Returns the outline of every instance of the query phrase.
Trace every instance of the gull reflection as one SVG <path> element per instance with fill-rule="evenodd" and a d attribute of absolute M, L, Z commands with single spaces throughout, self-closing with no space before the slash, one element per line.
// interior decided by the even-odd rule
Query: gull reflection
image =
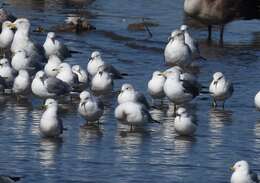
<path fill-rule="evenodd" d="M 175 149 L 175 154 L 177 154 L 179 156 L 183 157 L 187 157 L 188 152 L 191 150 L 192 146 L 192 143 L 193 145 L 196 141 L 196 138 L 194 137 L 188 137 L 176 136 L 174 141 Z"/>
<path fill-rule="evenodd" d="M 217 109 L 211 109 L 209 112 L 209 129 L 211 133 L 209 133 L 213 136 L 210 139 L 210 144 L 213 148 L 214 147 L 218 145 L 221 145 L 222 143 L 223 138 L 222 137 L 222 129 L 225 124 L 228 124 L 232 122 L 232 116 L 233 112 L 229 110 Z"/>
<path fill-rule="evenodd" d="M 255 137 L 256 147 L 259 147 L 260 141 L 260 120 L 257 120 L 255 124 L 255 127 L 254 131 L 255 135 L 256 139 Z"/>
<path fill-rule="evenodd" d="M 40 164 L 44 167 L 47 168 L 51 168 L 52 165 L 55 165 L 55 157 L 58 157 L 60 149 L 62 146 L 62 138 L 53 138 L 55 139 L 42 138 L 40 142 L 39 160 Z"/>
<path fill-rule="evenodd" d="M 86 124 L 80 127 L 79 134 L 79 143 L 82 144 L 87 144 L 92 142 L 93 141 L 101 141 L 101 140 L 103 136 L 103 130 L 104 130 L 102 126 L 95 123 L 91 124 Z"/>

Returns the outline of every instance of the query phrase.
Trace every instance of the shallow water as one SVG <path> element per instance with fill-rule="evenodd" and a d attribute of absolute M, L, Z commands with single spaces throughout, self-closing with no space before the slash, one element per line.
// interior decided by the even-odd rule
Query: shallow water
<path fill-rule="evenodd" d="M 255 109 L 253 103 L 254 96 L 259 89 L 260 77 L 259 71 L 260 67 L 260 32 L 258 19 L 250 21 L 236 21 L 226 26 L 225 33 L 225 45 L 223 49 L 215 43 L 209 44 L 205 41 L 207 33 L 205 28 L 191 29 L 192 34 L 199 40 L 202 54 L 208 60 L 200 62 L 201 67 L 199 79 L 204 86 L 208 86 L 212 75 L 216 71 L 221 71 L 234 81 L 235 92 L 233 96 L 226 104 L 226 109 L 211 109 L 209 95 L 203 95 L 194 100 L 190 105 L 197 119 L 199 127 L 193 139 L 178 138 L 173 129 L 173 117 L 167 115 L 167 109 L 150 111 L 154 118 L 162 122 L 162 125 L 153 124 L 142 130 L 138 130 L 132 133 L 128 133 L 129 127 L 117 124 L 113 111 L 116 105 L 116 95 L 104 98 L 107 107 L 101 120 L 102 124 L 99 128 L 95 127 L 81 128 L 85 121 L 77 113 L 77 99 L 72 105 L 68 104 L 63 107 L 62 114 L 64 125 L 67 129 L 61 139 L 51 140 L 40 138 L 38 127 L 42 111 L 39 107 L 43 101 L 33 98 L 25 102 L 18 102 L 12 97 L 0 97 L 0 170 L 1 174 L 17 175 L 24 176 L 21 182 L 152 182 L 181 182 L 190 183 L 229 182 L 230 175 L 229 168 L 234 162 L 243 159 L 249 161 L 253 169 L 260 173 L 259 163 L 260 143 L 260 115 Z M 122 83 L 131 82 L 137 89 L 146 93 L 146 85 L 154 70 L 162 70 L 166 68 L 163 61 L 163 49 L 171 31 L 183 23 L 184 19 L 183 8 L 183 0 L 166 0 L 162 1 L 148 0 L 115 0 L 111 1 L 97 0 L 83 6 L 80 0 L 66 1 L 8 0 L 6 7 L 20 17 L 28 17 L 32 22 L 33 29 L 39 26 L 50 28 L 62 22 L 68 14 L 78 12 L 89 16 L 92 24 L 97 27 L 97 31 L 78 35 L 71 33 L 59 33 L 59 38 L 65 41 L 71 49 L 79 52 L 67 60 L 70 64 L 79 64 L 86 68 L 87 59 L 92 51 L 97 50 L 102 51 L 104 59 L 130 75 L 123 80 L 115 81 L 115 90 L 119 89 Z M 128 24 L 142 21 L 142 16 L 159 24 L 159 27 L 152 27 L 153 38 L 149 38 L 147 32 L 132 32 L 127 30 Z M 33 33 L 32 38 L 36 41 L 43 43 L 46 33 Z M 213 37 L 217 41 L 218 33 L 214 31 Z"/>

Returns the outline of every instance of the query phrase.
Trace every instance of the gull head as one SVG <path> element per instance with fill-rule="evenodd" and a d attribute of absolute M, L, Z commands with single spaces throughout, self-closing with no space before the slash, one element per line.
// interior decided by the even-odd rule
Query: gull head
<path fill-rule="evenodd" d="M 134 87 L 130 84 L 127 83 L 123 84 L 121 88 L 121 92 L 128 91 L 134 91 Z"/>
<path fill-rule="evenodd" d="M 81 68 L 79 65 L 73 65 L 72 67 L 72 71 L 75 72 L 80 72 Z"/>
<path fill-rule="evenodd" d="M 15 55 L 17 55 L 21 56 L 26 57 L 26 53 L 25 50 L 21 49 L 19 49 L 15 51 Z"/>
<path fill-rule="evenodd" d="M 16 21 L 11 24 L 11 26 L 18 29 L 19 31 L 20 29 L 23 30 L 29 31 L 30 25 L 30 23 L 28 19 L 24 18 L 20 18 L 16 20 Z"/>
<path fill-rule="evenodd" d="M 89 60 L 90 61 L 95 60 L 93 59 L 99 58 L 100 60 L 101 56 L 101 53 L 98 51 L 94 51 L 94 53 L 93 51 Z"/>
<path fill-rule="evenodd" d="M 67 63 L 61 63 L 58 68 L 59 72 L 66 71 L 67 70 L 71 70 L 71 66 Z"/>
<path fill-rule="evenodd" d="M 54 32 L 50 32 L 47 34 L 47 38 L 49 38 L 54 44 L 55 42 L 55 38 L 56 36 Z"/>
<path fill-rule="evenodd" d="M 43 80 L 45 76 L 45 73 L 42 71 L 38 71 L 35 76 L 35 78 L 39 78 L 39 79 Z"/>
<path fill-rule="evenodd" d="M 4 21 L 2 24 L 2 29 L 5 30 L 3 29 L 8 29 L 12 30 L 12 27 L 15 27 L 13 26 L 11 21 Z"/>
<path fill-rule="evenodd" d="M 184 36 L 183 31 L 179 30 L 176 30 L 172 32 L 170 38 L 169 36 L 168 41 L 176 41 L 174 40 L 184 41 Z"/>
<path fill-rule="evenodd" d="M 58 104 L 56 100 L 54 99 L 49 98 L 49 99 L 46 100 L 44 105 L 47 109 L 51 107 L 58 107 Z"/>
<path fill-rule="evenodd" d="M 249 166 L 248 162 L 244 160 L 243 160 L 236 162 L 233 166 L 232 168 L 231 166 L 231 170 L 235 172 L 236 171 L 249 172 L 250 169 Z"/>
<path fill-rule="evenodd" d="M 217 72 L 213 74 L 213 79 L 215 85 L 219 80 L 221 80 L 223 77 L 224 79 L 224 74 L 220 72 Z"/>
<path fill-rule="evenodd" d="M 169 69 L 165 71 L 164 71 L 163 75 L 167 78 L 173 78 L 180 79 L 181 72 L 179 70 L 172 68 L 173 69 Z"/>
<path fill-rule="evenodd" d="M 6 58 L 2 58 L 0 61 L 0 66 L 4 67 L 5 66 L 9 66 L 10 65 L 7 59 Z"/>
<path fill-rule="evenodd" d="M 185 108 L 181 107 L 177 109 L 179 110 L 176 111 L 176 115 L 179 116 L 186 116 L 187 114 L 187 110 Z"/>
<path fill-rule="evenodd" d="M 153 78 L 165 78 L 165 75 L 160 71 L 154 71 L 153 74 Z"/>
<path fill-rule="evenodd" d="M 91 98 L 91 94 L 87 91 L 84 91 L 80 93 L 80 100 L 82 101 L 86 101 L 90 99 Z"/>
<path fill-rule="evenodd" d="M 180 30 L 183 31 L 187 31 L 188 30 L 188 26 L 186 25 L 181 25 Z"/>

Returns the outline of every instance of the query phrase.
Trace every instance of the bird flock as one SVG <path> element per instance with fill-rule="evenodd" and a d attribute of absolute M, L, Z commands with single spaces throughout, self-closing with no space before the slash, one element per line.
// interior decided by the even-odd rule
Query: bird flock
<path fill-rule="evenodd" d="M 92 52 L 85 69 L 79 65 L 72 65 L 65 62 L 65 59 L 72 56 L 72 53 L 67 46 L 57 39 L 54 32 L 49 32 L 43 45 L 33 42 L 30 36 L 30 21 L 25 18 L 19 18 L 12 22 L 7 20 L 2 23 L 2 31 L 0 35 L 0 47 L 3 57 L 0 61 L 0 89 L 1 93 L 13 93 L 18 99 L 25 98 L 32 94 L 36 97 L 44 100 L 44 105 L 45 109 L 40 120 L 39 129 L 43 137 L 53 138 L 61 136 L 65 129 L 58 112 L 59 104 L 59 100 L 68 97 L 71 101 L 75 96 L 79 98 L 78 109 L 78 113 L 86 120 L 86 124 L 99 124 L 99 121 L 103 114 L 105 106 L 99 96 L 106 95 L 114 90 L 114 82 L 118 79 L 123 79 L 128 75 L 121 72 L 112 65 L 104 61 L 100 52 L 96 51 Z M 172 116 L 174 121 L 174 127 L 177 134 L 181 136 L 194 136 L 198 125 L 186 106 L 194 99 L 198 96 L 203 94 L 204 87 L 199 83 L 197 75 L 192 72 L 192 68 L 198 66 L 198 59 L 205 60 L 201 55 L 198 44 L 192 37 L 188 29 L 188 25 L 183 25 L 171 33 L 164 51 L 165 64 L 169 67 L 163 71 L 154 71 L 151 78 L 147 84 L 147 91 L 153 100 L 151 105 L 144 94 L 136 90 L 132 84 L 128 83 L 123 84 L 117 97 L 117 105 L 114 111 L 114 115 L 118 122 L 130 126 L 130 131 L 132 131 L 137 127 L 144 126 L 150 123 L 162 123 L 152 118 L 149 109 L 159 107 L 155 105 L 157 100 L 163 103 L 166 97 L 169 107 L 173 107 L 174 111 Z M 232 95 L 234 90 L 232 82 L 226 78 L 222 72 L 217 71 L 213 74 L 212 81 L 209 85 L 207 92 L 212 98 L 212 106 L 217 107 L 221 102 L 223 109 L 225 103 Z M 249 164 L 245 161 L 238 161 L 232 168 L 233 172 L 231 179 L 231 183 L 248 183 L 259 182 L 257 175 L 250 170 Z M 260 91 L 255 98 L 255 105 L 260 110 Z"/>

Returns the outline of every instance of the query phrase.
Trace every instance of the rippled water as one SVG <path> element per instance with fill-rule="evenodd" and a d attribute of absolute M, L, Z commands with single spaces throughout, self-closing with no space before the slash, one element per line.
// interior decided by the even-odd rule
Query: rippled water
<path fill-rule="evenodd" d="M 104 98 L 107 105 L 100 129 L 95 127 L 79 128 L 85 121 L 76 113 L 77 101 L 73 101 L 73 105 L 67 104 L 62 108 L 62 117 L 64 125 L 68 129 L 61 139 L 53 140 L 41 139 L 38 128 L 42 111 L 39 107 L 43 101 L 34 98 L 27 101 L 17 102 L 13 97 L 0 97 L 0 170 L 1 174 L 17 175 L 24 176 L 21 182 L 181 182 L 190 183 L 229 182 L 230 175 L 229 168 L 235 161 L 244 159 L 249 161 L 255 171 L 260 172 L 259 164 L 260 142 L 260 114 L 256 112 L 253 103 L 255 93 L 259 90 L 260 76 L 260 37 L 259 20 L 237 21 L 226 26 L 224 48 L 219 47 L 216 43 L 210 45 L 205 41 L 207 33 L 205 28 L 192 29 L 192 34 L 199 40 L 202 54 L 208 60 L 200 63 L 201 67 L 199 78 L 203 85 L 208 86 L 212 75 L 216 71 L 221 71 L 234 81 L 235 91 L 233 96 L 226 104 L 226 110 L 211 109 L 209 95 L 200 96 L 190 104 L 199 124 L 196 136 L 192 139 L 184 139 L 176 136 L 173 126 L 173 118 L 167 115 L 167 109 L 150 111 L 154 118 L 162 122 L 162 125 L 154 124 L 144 129 L 128 134 L 129 127 L 117 124 L 113 113 L 116 103 L 116 96 L 111 96 Z M 66 61 L 86 67 L 88 57 L 93 50 L 100 50 L 103 54 L 104 59 L 130 75 L 123 80 L 115 82 L 115 90 L 119 89 L 122 83 L 130 82 L 140 91 L 146 92 L 147 82 L 154 70 L 166 68 L 163 62 L 163 49 L 169 33 L 183 23 L 184 19 L 183 8 L 183 0 L 166 0 L 162 1 L 148 0 L 116 0 L 110 1 L 104 0 L 88 1 L 90 4 L 82 4 L 80 0 L 69 1 L 33 0 L 8 0 L 6 8 L 14 12 L 17 16 L 30 18 L 33 28 L 40 26 L 50 28 L 62 22 L 68 14 L 79 12 L 89 17 L 93 25 L 97 27 L 96 31 L 79 35 L 71 33 L 58 33 L 59 37 L 73 50 L 80 51 Z M 160 25 L 150 29 L 154 36 L 150 39 L 148 34 L 142 31 L 132 32 L 127 30 L 128 24 L 142 21 L 142 16 Z M 43 43 L 46 35 L 42 33 L 32 33 L 33 39 Z M 217 41 L 218 33 L 214 31 L 213 37 Z"/>

